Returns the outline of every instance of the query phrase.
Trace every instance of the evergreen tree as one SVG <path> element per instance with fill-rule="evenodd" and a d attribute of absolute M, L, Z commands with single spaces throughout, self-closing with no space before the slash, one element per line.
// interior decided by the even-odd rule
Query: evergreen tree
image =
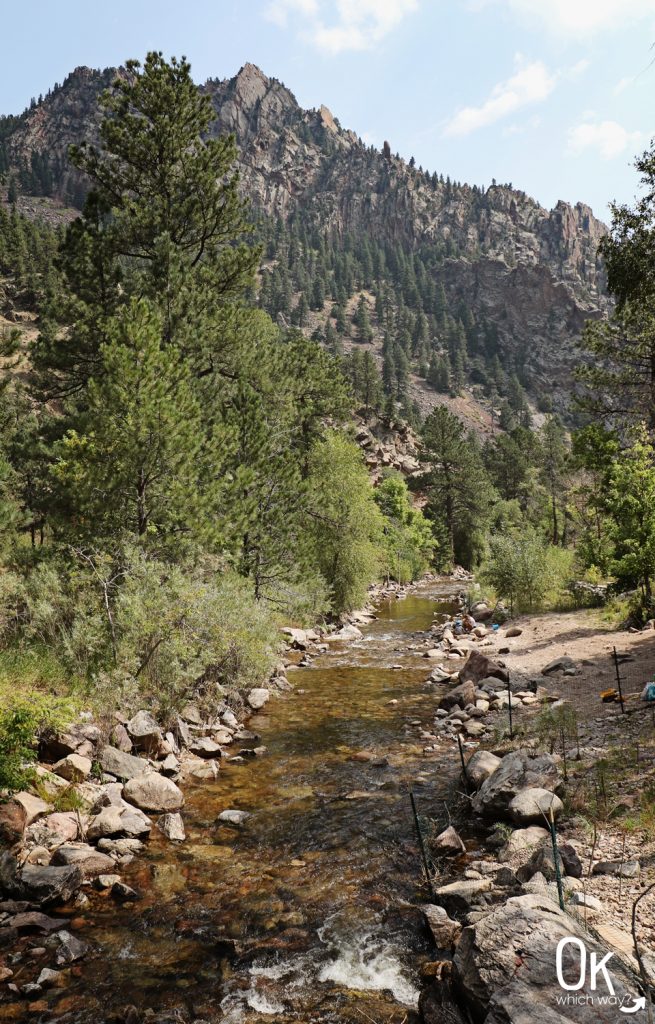
<path fill-rule="evenodd" d="M 424 477 L 428 498 L 428 511 L 436 526 L 437 539 L 442 543 L 442 552 L 446 558 L 470 567 L 479 559 L 481 552 L 481 539 L 490 514 L 494 498 L 493 489 L 483 465 L 480 449 L 474 437 L 467 434 L 462 422 L 444 406 L 437 406 L 427 418 L 422 430 L 423 460 L 428 465 Z"/>

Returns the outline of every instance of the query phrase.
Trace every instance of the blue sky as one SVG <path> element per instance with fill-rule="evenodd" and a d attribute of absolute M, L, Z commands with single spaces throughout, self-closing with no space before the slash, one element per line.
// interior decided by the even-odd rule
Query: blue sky
<path fill-rule="evenodd" d="M 250 0 L 112 0 L 111 4 L 91 4 L 86 0 L 33 0 L 3 10 L 3 60 L 0 69 L 0 112 L 13 114 L 79 64 L 103 68 L 155 48 L 190 58 L 196 80 L 231 76 L 248 60 L 287 84 L 304 107 L 327 105 L 343 124 L 377 146 L 388 138 L 393 151 L 457 180 L 481 184 L 510 181 L 550 208 L 559 199 L 588 202 L 605 220 L 610 200 L 630 201 L 639 185 L 632 161 L 654 135 L 653 98 L 655 91 L 655 0 Z"/>

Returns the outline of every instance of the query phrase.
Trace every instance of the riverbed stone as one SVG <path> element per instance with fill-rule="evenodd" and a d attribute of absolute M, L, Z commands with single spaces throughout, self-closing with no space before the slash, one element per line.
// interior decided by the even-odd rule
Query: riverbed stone
<path fill-rule="evenodd" d="M 453 826 L 449 826 L 437 835 L 431 843 L 431 847 L 436 855 L 449 857 L 458 856 L 466 851 L 465 845 L 461 838 Z"/>
<path fill-rule="evenodd" d="M 87 836 L 92 842 L 106 838 L 135 838 L 146 837 L 150 832 L 152 824 L 148 817 L 139 809 L 126 804 L 122 806 L 112 805 L 102 809 L 100 813 L 90 820 L 87 830 Z"/>
<path fill-rule="evenodd" d="M 21 791 L 13 795 L 13 800 L 22 806 L 25 812 L 25 822 L 27 828 L 35 821 L 50 812 L 51 806 L 45 801 L 31 793 L 23 791 Z"/>
<path fill-rule="evenodd" d="M 501 763 L 501 759 L 489 751 L 483 750 L 476 750 L 467 763 L 467 776 L 469 783 L 473 789 L 478 790 L 482 785 L 497 769 Z"/>
<path fill-rule="evenodd" d="M 53 772 L 68 781 L 74 783 L 85 781 L 91 773 L 92 765 L 91 759 L 76 753 L 71 753 L 53 765 Z"/>
<path fill-rule="evenodd" d="M 129 780 L 145 773 L 148 768 L 148 761 L 111 746 L 107 745 L 99 751 L 98 760 L 104 771 L 122 780 Z"/>
<path fill-rule="evenodd" d="M 550 819 L 551 814 L 557 819 L 563 810 L 563 804 L 558 796 L 542 787 L 530 787 L 520 791 L 510 802 L 507 809 L 509 816 L 517 825 L 524 826 L 541 822 L 546 818 Z"/>
<path fill-rule="evenodd" d="M 508 815 L 510 802 L 523 790 L 536 787 L 553 791 L 560 785 L 559 773 L 554 759 L 548 754 L 535 754 L 526 750 L 518 750 L 504 756 L 500 765 L 482 785 L 472 801 L 472 806 L 475 813 L 488 817 L 498 818 Z M 516 817 L 518 824 L 532 824 L 532 820 Z"/>
<path fill-rule="evenodd" d="M 461 682 L 470 681 L 477 685 L 482 680 L 491 677 L 497 678 L 507 683 L 509 676 L 508 670 L 497 662 L 477 650 L 471 651 L 465 664 L 460 670 L 459 674 Z"/>
<path fill-rule="evenodd" d="M 457 705 L 462 709 L 469 704 L 474 704 L 475 700 L 475 684 L 471 681 L 467 681 L 459 684 L 441 698 L 438 707 L 447 711 L 452 711 Z"/>
<path fill-rule="evenodd" d="M 433 904 L 423 906 L 423 913 L 437 948 L 450 951 L 454 950 L 462 931 L 462 924 L 451 919 L 444 908 Z"/>
<path fill-rule="evenodd" d="M 51 866 L 25 865 L 20 872 L 19 879 L 20 893 L 23 898 L 35 903 L 44 905 L 67 902 L 80 888 L 84 880 L 83 872 L 78 865 L 58 866 Z"/>
<path fill-rule="evenodd" d="M 161 729 L 153 715 L 148 710 L 139 710 L 128 722 L 126 728 L 136 748 L 151 753 L 156 751 L 163 736 Z"/>
<path fill-rule="evenodd" d="M 448 913 L 461 914 L 467 912 L 479 897 L 493 888 L 492 880 L 487 878 L 479 879 L 465 879 L 452 882 L 438 888 L 435 892 L 435 899 L 437 903 L 445 908 Z"/>
<path fill-rule="evenodd" d="M 249 706 L 254 710 L 259 710 L 264 707 L 270 698 L 270 691 L 266 688 L 259 687 L 251 689 L 248 693 L 246 699 Z"/>
<path fill-rule="evenodd" d="M 178 811 L 184 804 L 184 797 L 178 786 L 170 779 L 157 774 L 147 774 L 128 780 L 123 788 L 123 798 L 143 811 L 157 812 Z"/>
<path fill-rule="evenodd" d="M 550 838 L 550 833 L 546 828 L 538 826 L 528 826 L 528 827 L 514 830 L 498 854 L 497 858 L 500 863 L 509 862 L 519 855 L 532 852 Z"/>
<path fill-rule="evenodd" d="M 251 814 L 243 810 L 235 809 L 226 809 L 219 814 L 217 820 L 219 823 L 238 827 L 242 826 L 251 816 Z"/>
<path fill-rule="evenodd" d="M 214 740 L 208 737 L 199 737 L 191 740 L 189 747 L 190 754 L 206 759 L 216 758 L 221 756 L 221 749 L 218 743 Z"/>
<path fill-rule="evenodd" d="M 87 844 L 81 843 L 77 844 L 66 844 L 58 848 L 53 856 L 52 863 L 56 865 L 78 865 L 81 869 L 85 878 L 91 878 L 98 874 L 112 870 L 114 866 L 114 860 L 108 855 Z"/>
<path fill-rule="evenodd" d="M 88 944 L 75 936 L 65 929 L 55 933 L 56 963 L 60 966 L 76 962 L 86 956 L 90 949 Z"/>
<path fill-rule="evenodd" d="M 184 841 L 186 836 L 183 819 L 179 813 L 168 813 L 161 816 L 157 822 L 157 827 L 170 841 Z"/>
<path fill-rule="evenodd" d="M 525 1024 L 532 1021 L 547 1024 L 563 1024 L 569 1019 L 581 1024 L 616 1024 L 617 1012 L 616 1005 L 603 1006 L 590 989 L 591 974 L 588 970 L 581 992 L 590 1002 L 582 1001 L 573 1008 L 574 1015 L 557 1010 L 557 998 L 563 994 L 556 977 L 556 950 L 559 941 L 570 937 L 582 939 L 589 954 L 594 951 L 600 961 L 607 951 L 585 931 L 579 922 L 559 909 L 550 898 L 542 894 L 527 894 L 509 898 L 503 905 L 487 912 L 465 928 L 454 954 L 453 967 L 457 989 L 474 1019 L 490 1024 Z M 562 960 L 564 977 L 574 985 L 580 976 L 579 951 L 569 944 L 564 947 Z M 637 991 L 628 994 L 622 976 L 614 973 L 611 960 L 608 969 L 616 994 L 630 1006 Z"/>
<path fill-rule="evenodd" d="M 19 844 L 22 840 L 27 821 L 27 815 L 24 806 L 18 801 L 12 799 L 0 804 L 0 845 L 10 848 Z"/>

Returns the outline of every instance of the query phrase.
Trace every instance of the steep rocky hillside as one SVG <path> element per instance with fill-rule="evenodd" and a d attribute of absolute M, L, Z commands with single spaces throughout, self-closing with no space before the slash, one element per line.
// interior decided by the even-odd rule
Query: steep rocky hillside
<path fill-rule="evenodd" d="M 354 132 L 343 129 L 328 108 L 304 111 L 287 88 L 249 63 L 232 80 L 211 79 L 204 86 L 216 110 L 215 132 L 234 132 L 238 142 L 242 186 L 258 217 L 285 224 L 292 235 L 300 228 L 305 245 L 318 250 L 321 238 L 351 247 L 354 239 L 379 248 L 371 294 L 386 282 L 395 290 L 390 302 L 398 316 L 427 317 L 428 341 L 423 351 L 409 350 L 409 393 L 424 410 L 438 400 L 424 367 L 433 354 L 459 358 L 444 337 L 448 327 L 434 297 L 438 287 L 454 324 L 466 322 L 465 379 L 441 390 L 486 432 L 490 411 L 504 393 L 486 380 L 484 366 L 495 357 L 507 373 L 518 374 L 533 403 L 546 394 L 564 409 L 569 391 L 571 370 L 578 358 L 575 341 L 586 318 L 600 315 L 608 307 L 596 247 L 605 229 L 587 206 L 560 203 L 550 212 L 512 186 L 495 184 L 486 189 L 454 183 L 437 172 L 429 173 L 394 155 L 386 143 L 382 152 L 366 146 Z M 99 117 L 97 98 L 116 72 L 80 68 L 21 116 L 0 121 L 1 159 L 25 196 L 49 194 L 66 206 L 80 204 L 85 184 L 65 159 L 69 143 L 95 136 Z M 325 332 L 335 301 L 347 305 L 329 273 L 325 300 L 313 306 L 314 314 L 296 322 L 320 336 Z M 382 339 L 389 334 L 389 319 L 376 318 L 371 296 L 371 336 L 365 341 L 381 364 Z M 345 299 L 350 305 L 368 283 L 356 273 L 347 280 Z M 349 321 L 342 333 L 346 350 L 358 339 Z M 413 297 L 415 278 L 424 278 L 420 298 Z M 294 305 L 303 285 L 289 285 Z M 414 277 L 407 284 L 407 259 Z M 393 256 L 403 253 L 400 271 Z M 276 253 L 268 268 L 275 269 Z"/>

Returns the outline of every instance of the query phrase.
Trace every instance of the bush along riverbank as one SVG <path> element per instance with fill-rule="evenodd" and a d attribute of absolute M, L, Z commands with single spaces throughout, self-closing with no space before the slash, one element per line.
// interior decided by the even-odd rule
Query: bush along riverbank
<path fill-rule="evenodd" d="M 129 715 L 119 712 L 95 721 L 90 711 L 81 711 L 76 720 L 33 737 L 35 760 L 28 768 L 29 785 L 21 790 L 5 791 L 0 806 L 0 979 L 8 993 L 24 998 L 27 1006 L 38 1009 L 39 998 L 48 988 L 66 986 L 65 972 L 90 953 L 91 945 L 76 935 L 71 920 L 88 908 L 90 890 L 116 902 L 138 901 L 141 894 L 123 881 L 122 870 L 147 849 L 148 840 L 156 830 L 173 843 L 185 843 L 185 787 L 212 783 L 224 764 L 243 764 L 267 754 L 260 735 L 248 728 L 250 718 L 273 700 L 285 698 L 294 689 L 287 676 L 288 668 L 307 664 L 331 644 L 361 638 L 359 626 L 375 618 L 375 603 L 387 598 L 401 598 L 414 588 L 393 583 L 371 587 L 367 607 L 343 617 L 336 624 L 308 629 L 282 628 L 280 659 L 271 676 L 260 685 L 220 692 L 211 707 L 201 700 L 191 701 L 163 723 L 144 707 Z M 238 826 L 248 815 L 242 810 L 227 806 L 218 820 Z"/>
<path fill-rule="evenodd" d="M 425 842 L 432 869 L 425 918 L 439 953 L 426 967 L 420 1006 L 426 1024 L 441 1024 L 442 1020 L 483 1021 L 487 1024 L 523 1024 L 526 1020 L 597 1022 L 622 1020 L 624 1012 L 646 1012 L 655 983 L 655 932 L 652 928 L 654 835 L 646 813 L 652 779 L 652 722 L 643 707 L 623 716 L 619 707 L 604 708 L 592 686 L 586 696 L 587 710 L 596 701 L 597 716 L 578 721 L 580 698 L 566 699 L 577 669 L 571 657 L 546 662 L 538 676 L 515 670 L 476 649 L 483 637 L 464 640 L 453 635 L 451 621 L 435 626 L 442 663 L 427 680 L 440 688 L 433 722 L 420 727 L 427 757 L 433 757 L 447 743 L 458 743 L 462 757 L 460 805 L 449 809 L 466 843 L 452 825 L 435 827 Z M 522 633 L 509 623 L 492 640 L 497 651 L 507 651 L 506 637 Z M 606 969 L 593 971 L 603 961 Z"/>

